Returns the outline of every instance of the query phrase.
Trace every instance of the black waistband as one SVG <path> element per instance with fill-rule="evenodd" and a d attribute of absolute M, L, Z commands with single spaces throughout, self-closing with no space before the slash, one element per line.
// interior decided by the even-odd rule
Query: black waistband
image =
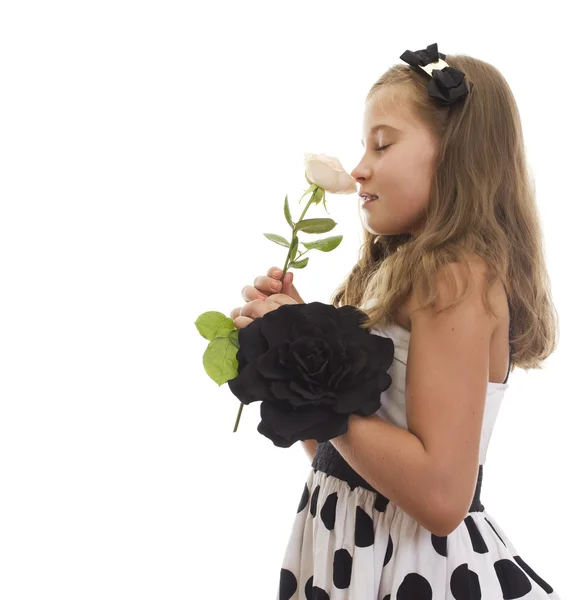
<path fill-rule="evenodd" d="M 337 478 L 347 483 L 353 491 L 355 487 L 361 487 L 369 490 L 377 494 L 378 498 L 383 502 L 387 503 L 390 501 L 381 494 L 356 472 L 336 449 L 330 441 L 322 443 L 318 443 L 316 454 L 312 463 L 312 467 L 314 471 L 320 471 Z M 478 476 L 474 496 L 468 512 L 484 512 L 484 507 L 480 500 L 480 496 L 483 471 L 483 465 L 479 465 Z"/>

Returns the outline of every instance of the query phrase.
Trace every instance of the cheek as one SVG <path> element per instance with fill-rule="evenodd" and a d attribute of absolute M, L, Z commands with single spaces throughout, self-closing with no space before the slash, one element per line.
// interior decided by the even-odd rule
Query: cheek
<path fill-rule="evenodd" d="M 398 144 L 393 148 L 389 148 L 381 160 L 380 167 L 376 174 L 380 184 L 379 193 L 384 189 L 387 199 L 398 200 L 398 204 L 404 204 L 414 211 L 423 207 L 427 201 L 431 187 L 431 179 L 433 164 L 433 154 L 423 146 Z"/>
<path fill-rule="evenodd" d="M 431 186 L 432 168 L 432 164 L 429 157 L 407 156 L 397 163 L 394 170 L 395 176 L 400 182 L 402 188 L 406 188 L 407 193 L 412 199 L 418 196 L 428 197 Z"/>
<path fill-rule="evenodd" d="M 420 162 L 418 158 L 408 150 L 403 148 L 396 147 L 394 148 L 389 148 L 381 160 L 379 172 L 382 173 L 382 178 L 384 182 L 396 184 L 400 184 L 404 183 L 408 180 L 414 178 L 419 169 Z"/>

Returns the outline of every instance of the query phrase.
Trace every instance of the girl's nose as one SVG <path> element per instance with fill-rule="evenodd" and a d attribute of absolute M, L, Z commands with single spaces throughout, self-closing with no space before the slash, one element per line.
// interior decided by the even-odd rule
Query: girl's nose
<path fill-rule="evenodd" d="M 351 175 L 354 179 L 360 183 L 362 183 L 362 180 L 366 179 L 368 175 L 368 170 L 363 168 L 359 165 L 358 165 L 352 170 Z"/>

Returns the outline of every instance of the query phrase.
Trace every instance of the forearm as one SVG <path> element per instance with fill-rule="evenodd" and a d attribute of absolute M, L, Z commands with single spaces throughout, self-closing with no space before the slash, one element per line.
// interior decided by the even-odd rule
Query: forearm
<path fill-rule="evenodd" d="M 330 441 L 352 468 L 384 496 L 393 502 L 423 526 L 437 535 L 443 535 L 449 521 L 445 514 L 446 506 L 439 500 L 444 497 L 439 487 L 440 481 L 421 440 L 408 430 L 396 426 L 375 415 L 367 417 L 353 414 L 349 418 L 348 431 Z"/>
<path fill-rule="evenodd" d="M 306 440 L 301 442 L 306 453 L 310 459 L 310 463 L 313 462 L 314 458 L 316 454 L 318 442 L 315 440 Z"/>

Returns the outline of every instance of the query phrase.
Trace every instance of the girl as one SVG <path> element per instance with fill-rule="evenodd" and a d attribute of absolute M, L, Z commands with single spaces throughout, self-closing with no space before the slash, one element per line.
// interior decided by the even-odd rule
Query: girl
<path fill-rule="evenodd" d="M 518 108 L 507 83 L 496 67 L 463 55 L 445 57 L 434 45 L 400 56 L 409 65 L 395 64 L 372 86 L 365 103 L 362 159 L 351 173 L 359 184 L 364 241 L 359 260 L 332 298 L 333 306 L 356 305 L 369 316 L 366 326 L 379 335 L 392 338 L 395 346 L 391 386 L 382 394 L 380 411 L 369 417 L 350 415 L 348 432 L 324 443 L 302 442 L 313 462 L 298 507 L 281 570 L 278 600 L 322 599 L 393 600 L 485 599 L 560 600 L 554 588 L 527 564 L 509 538 L 479 500 L 489 441 L 513 363 L 525 369 L 538 368 L 556 348 L 557 316 L 551 297 L 533 185 L 529 180 Z M 287 272 L 282 285 L 281 272 L 274 268 L 242 291 L 247 304 L 230 315 L 239 329 L 282 304 L 303 302 Z"/>

